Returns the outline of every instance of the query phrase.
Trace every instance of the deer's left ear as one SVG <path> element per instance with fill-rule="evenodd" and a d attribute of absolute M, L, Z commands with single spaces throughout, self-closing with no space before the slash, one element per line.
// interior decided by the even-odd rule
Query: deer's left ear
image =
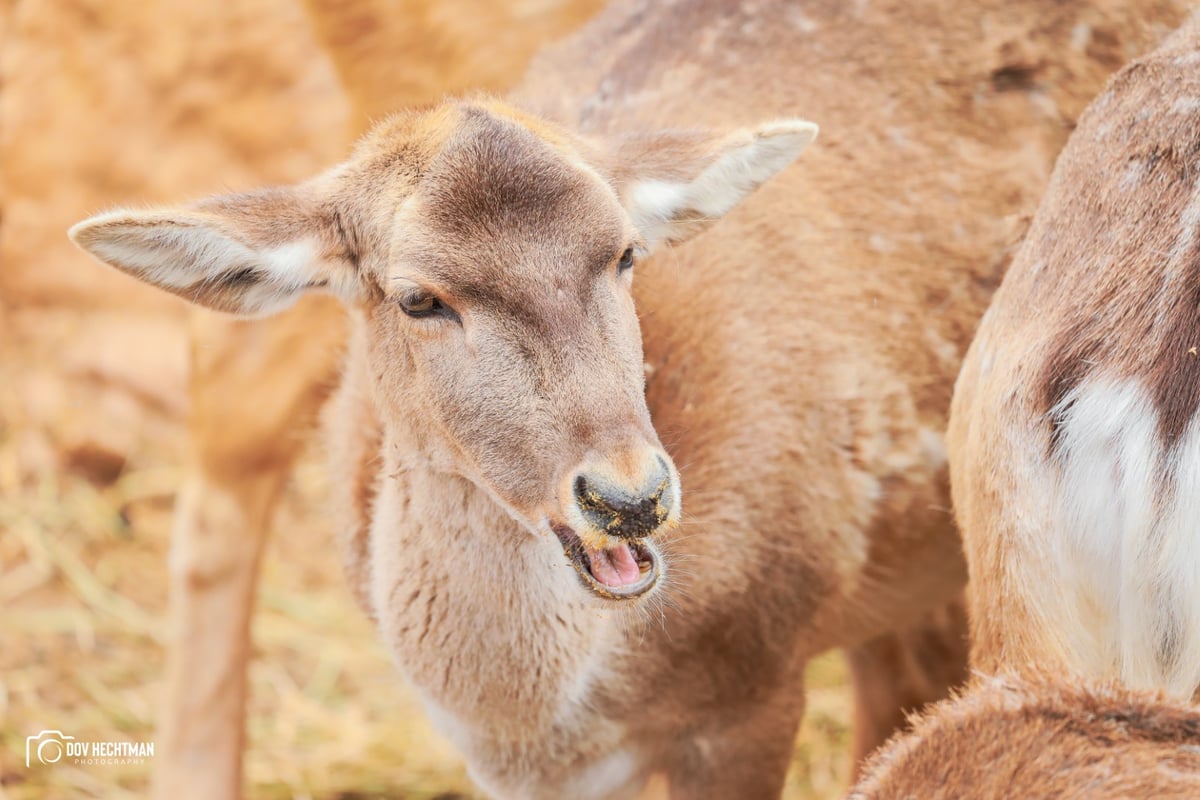
<path fill-rule="evenodd" d="M 649 136 L 634 136 L 620 143 L 617 149 L 616 179 L 622 200 L 636 227 L 651 247 L 664 243 L 677 243 L 691 237 L 727 213 L 791 163 L 815 138 L 819 129 L 814 123 L 802 120 L 781 120 L 724 135 L 686 132 L 664 132 Z"/>
<path fill-rule="evenodd" d="M 78 223 L 68 232 L 73 241 L 98 259 L 134 277 L 204 307 L 245 316 L 261 316 L 287 309 L 306 291 L 324 289 L 351 301 L 360 290 L 359 273 L 336 214 L 311 187 L 305 185 L 214 197 L 190 207 L 158 210 L 120 210 L 101 214 Z"/>

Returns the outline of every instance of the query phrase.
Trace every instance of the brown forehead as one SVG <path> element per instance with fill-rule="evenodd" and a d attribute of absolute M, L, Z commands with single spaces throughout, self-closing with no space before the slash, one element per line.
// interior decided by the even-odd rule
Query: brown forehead
<path fill-rule="evenodd" d="M 518 284 L 527 288 L 561 286 L 572 278 L 588 274 L 612 260 L 624 244 L 624 219 L 611 189 L 560 144 L 532 131 L 520 121 L 480 107 L 465 106 L 456 127 L 420 179 L 410 205 L 416 210 L 412 220 L 420 229 L 409 240 L 419 252 L 407 252 L 409 262 L 429 278 L 459 294 L 492 296 Z"/>

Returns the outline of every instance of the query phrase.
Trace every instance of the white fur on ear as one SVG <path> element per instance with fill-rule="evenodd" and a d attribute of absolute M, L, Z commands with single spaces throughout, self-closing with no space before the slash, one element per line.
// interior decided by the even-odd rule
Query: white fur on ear
<path fill-rule="evenodd" d="M 679 241 L 691 234 L 677 229 L 676 222 L 712 221 L 725 215 L 757 189 L 792 163 L 817 136 L 818 125 L 802 120 L 781 120 L 733 134 L 718 146 L 715 157 L 690 181 L 644 180 L 634 183 L 628 195 L 628 211 L 644 237 L 653 244 L 663 241 Z"/>
<path fill-rule="evenodd" d="M 357 291 L 357 277 L 347 264 L 332 263 L 322 257 L 316 230 L 284 242 L 254 245 L 238 236 L 233 221 L 218 214 L 186 210 L 131 211 L 117 210 L 92 217 L 73 226 L 68 234 L 74 243 L 100 260 L 132 276 L 202 306 L 245 316 L 262 316 L 289 308 L 306 290 L 322 288 L 344 297 L 353 297 Z"/>
<path fill-rule="evenodd" d="M 253 263 L 258 256 L 249 248 L 230 238 L 218 235 L 206 228 L 203 220 L 193 215 L 169 211 L 140 211 L 119 209 L 91 217 L 71 227 L 67 235 L 76 244 L 100 260 L 147 282 L 167 290 L 183 290 L 219 270 L 218 264 Z"/>

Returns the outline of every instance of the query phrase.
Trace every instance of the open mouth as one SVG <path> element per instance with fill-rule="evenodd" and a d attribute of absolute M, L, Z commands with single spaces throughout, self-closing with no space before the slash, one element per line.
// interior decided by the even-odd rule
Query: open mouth
<path fill-rule="evenodd" d="M 656 585 L 661 575 L 660 559 L 650 544 L 643 539 L 617 540 L 611 547 L 597 548 L 586 545 L 572 529 L 562 524 L 553 524 L 552 528 L 585 587 L 602 598 L 617 600 L 638 598 Z"/>

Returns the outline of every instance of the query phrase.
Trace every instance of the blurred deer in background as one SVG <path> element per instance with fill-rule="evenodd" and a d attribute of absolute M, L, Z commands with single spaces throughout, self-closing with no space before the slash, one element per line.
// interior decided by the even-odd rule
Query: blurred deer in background
<path fill-rule="evenodd" d="M 1125 67 L 1088 109 L 1063 153 L 1031 229 L 973 342 L 956 391 L 950 433 L 955 504 L 968 555 L 974 660 L 981 670 L 1048 668 L 1092 679 L 1119 679 L 1134 687 L 1161 688 L 1186 699 L 1200 686 L 1200 441 L 1196 421 L 1200 390 L 1200 108 L 1200 20 L 1193 20 L 1158 51 Z"/>
<path fill-rule="evenodd" d="M 897 798 L 999 800 L 1083 800 L 1087 798 L 1185 800 L 1200 796 L 1200 711 L 1185 702 L 1113 685 L 1090 686 L 1042 675 L 1031 677 L 1005 676 L 983 679 L 959 697 L 935 705 L 914 721 L 912 732 L 897 737 L 870 758 L 848 800 L 893 800 Z"/>
<path fill-rule="evenodd" d="M 966 576 L 948 506 L 942 431 L 958 362 L 1004 265 L 1012 228 L 1001 220 L 1032 208 L 1072 120 L 1108 74 L 1155 36 L 1144 20 L 1175 25 L 1184 3 L 989 3 L 973 8 L 932 0 L 912 5 L 799 9 L 786 3 L 723 9 L 702 2 L 614 6 L 575 38 L 545 54 L 510 101 L 468 100 L 382 122 L 344 164 L 304 184 L 155 212 L 112 212 L 79 225 L 75 240 L 115 266 L 205 306 L 247 314 L 280 309 L 310 290 L 335 291 L 352 309 L 353 342 L 332 424 L 351 582 L 441 728 L 459 745 L 479 783 L 500 796 L 626 796 L 662 772 L 674 797 L 765 797 L 779 794 L 803 708 L 803 665 L 829 647 L 848 646 L 860 701 L 857 755 L 885 740 L 907 709 L 938 698 L 964 673 L 961 632 L 950 610 Z M 176 558 L 185 659 L 215 647 L 225 671 L 190 675 L 223 701 L 187 706 L 178 668 L 171 776 L 180 796 L 236 793 L 238 753 L 213 737 L 237 728 L 251 591 L 269 511 L 299 440 L 336 373 L 340 320 L 309 310 L 302 324 L 253 323 L 196 359 L 193 479 L 180 502 Z M 827 134 L 798 169 L 785 169 L 815 131 L 798 114 L 820 120 Z M 250 417 L 238 387 L 271 386 Z"/>

